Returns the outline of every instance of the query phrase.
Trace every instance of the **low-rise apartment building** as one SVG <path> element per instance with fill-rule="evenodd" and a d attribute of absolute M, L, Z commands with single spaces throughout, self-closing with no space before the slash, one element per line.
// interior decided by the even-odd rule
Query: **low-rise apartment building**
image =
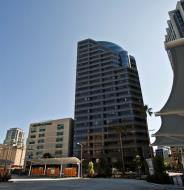
<path fill-rule="evenodd" d="M 21 146 L 20 148 L 20 146 L 8 145 L 0 144 L 0 167 L 13 168 L 11 169 L 15 168 L 18 169 L 22 169 L 24 165 L 25 154 L 26 148 L 25 146 Z"/>
<path fill-rule="evenodd" d="M 73 119 L 71 118 L 67 118 L 63 119 L 51 120 L 47 121 L 34 123 L 30 124 L 29 134 L 28 136 L 27 143 L 26 160 L 44 158 L 47 154 L 47 156 L 56 157 L 54 158 L 68 157 L 72 155 L 72 147 L 73 123 Z"/>

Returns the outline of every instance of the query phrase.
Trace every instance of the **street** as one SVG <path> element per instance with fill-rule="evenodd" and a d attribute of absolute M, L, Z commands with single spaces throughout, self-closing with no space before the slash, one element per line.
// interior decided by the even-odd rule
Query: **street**
<path fill-rule="evenodd" d="M 102 189 L 109 190 L 173 190 L 184 189 L 184 188 L 169 185 L 169 186 L 153 184 L 138 180 L 124 179 L 73 179 L 75 180 L 69 179 L 71 180 L 60 180 L 52 181 L 54 180 L 36 181 L 24 181 L 18 182 L 0 183 L 0 190 L 52 190 L 104 190 Z"/>

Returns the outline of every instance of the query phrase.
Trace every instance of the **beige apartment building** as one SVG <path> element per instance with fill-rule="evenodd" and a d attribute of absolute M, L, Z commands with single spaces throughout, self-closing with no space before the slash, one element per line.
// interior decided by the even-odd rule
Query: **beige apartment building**
<path fill-rule="evenodd" d="M 71 118 L 66 118 L 64 119 L 60 119 L 41 122 L 34 123 L 30 124 L 29 135 L 28 134 L 27 145 L 26 156 L 26 160 L 36 159 L 43 158 L 45 154 L 46 155 L 48 156 L 48 154 L 53 157 L 56 158 L 67 157 L 72 156 L 72 146 L 73 140 L 72 142 L 73 130 L 73 119 Z"/>
<path fill-rule="evenodd" d="M 24 164 L 24 163 L 26 148 L 25 146 L 21 146 L 20 148 L 20 146 L 8 145 L 0 144 L 0 167 L 12 168 L 12 169 L 14 168 L 19 169 L 23 168 Z"/>

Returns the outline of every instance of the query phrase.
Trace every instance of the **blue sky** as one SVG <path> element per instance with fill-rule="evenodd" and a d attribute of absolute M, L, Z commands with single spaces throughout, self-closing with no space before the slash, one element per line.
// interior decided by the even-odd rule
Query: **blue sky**
<path fill-rule="evenodd" d="M 102 41 L 110 41 L 118 44 L 128 51 L 131 55 L 135 56 L 139 72 L 144 102 L 154 109 L 154 111 L 159 111 L 167 100 L 172 86 L 172 72 L 166 52 L 164 49 L 164 41 L 165 29 L 167 25 L 168 11 L 174 9 L 177 1 L 173 0 L 164 0 L 160 1 L 146 0 L 137 0 L 135 1 L 123 0 L 20 0 L 1 0 L 0 3 L 0 143 L 4 140 L 7 128 L 18 127 L 23 129 L 27 135 L 30 123 L 46 120 L 74 116 L 75 76 L 77 41 L 87 38 Z M 149 129 L 159 129 L 160 125 L 160 117 L 148 118 Z"/>

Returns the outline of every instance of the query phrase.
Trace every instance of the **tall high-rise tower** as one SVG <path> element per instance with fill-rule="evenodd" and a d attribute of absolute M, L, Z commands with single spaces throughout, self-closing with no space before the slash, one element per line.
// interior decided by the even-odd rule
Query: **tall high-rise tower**
<path fill-rule="evenodd" d="M 143 102 L 136 62 L 133 56 L 128 55 L 128 52 L 119 46 L 113 43 L 104 41 L 97 41 L 89 39 L 78 42 L 77 59 L 76 84 L 75 105 L 75 116 L 74 139 L 74 155 L 77 156 L 80 154 L 80 147 L 76 145 L 78 142 L 82 144 L 83 150 L 83 155 L 86 160 L 90 159 L 95 160 L 105 154 L 109 161 L 115 162 L 120 159 L 120 145 L 119 134 L 116 129 L 117 125 L 122 127 L 122 135 L 123 151 L 126 165 L 130 163 L 137 153 L 138 154 L 148 158 L 149 154 L 149 138 L 145 112 L 143 109 Z"/>
<path fill-rule="evenodd" d="M 10 128 L 7 132 L 6 137 L 4 141 L 4 144 L 17 146 L 22 147 L 24 144 L 24 133 L 22 129 L 16 128 Z"/>

